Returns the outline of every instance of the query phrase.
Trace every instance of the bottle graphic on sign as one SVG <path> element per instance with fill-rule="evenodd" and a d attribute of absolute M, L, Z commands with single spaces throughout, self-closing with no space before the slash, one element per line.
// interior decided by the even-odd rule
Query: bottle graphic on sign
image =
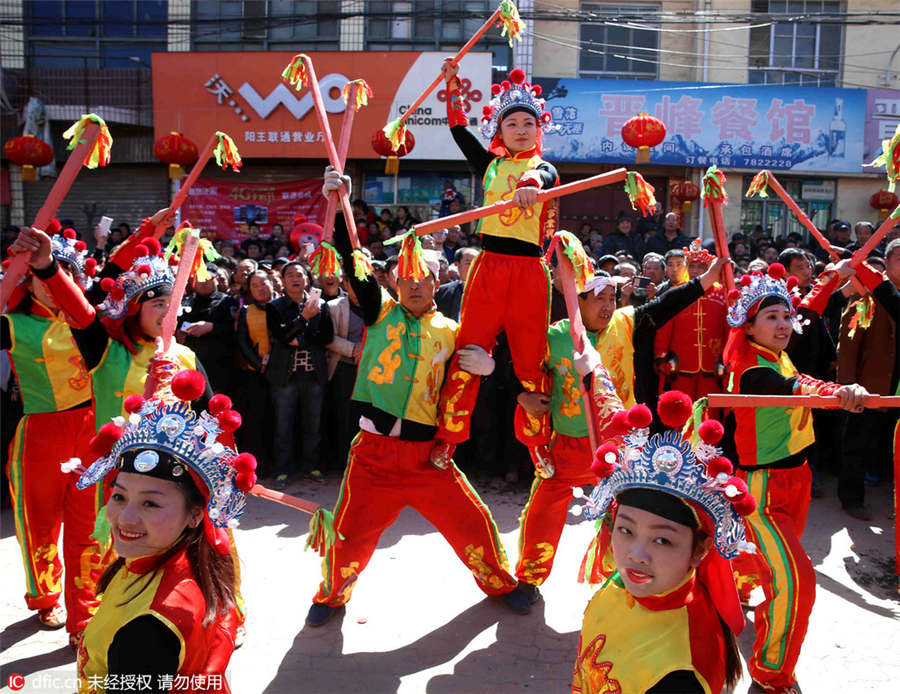
<path fill-rule="evenodd" d="M 830 129 L 829 152 L 831 157 L 838 158 L 843 158 L 845 155 L 846 133 L 846 123 L 843 118 L 843 98 L 835 98 L 834 116 L 830 124 Z"/>

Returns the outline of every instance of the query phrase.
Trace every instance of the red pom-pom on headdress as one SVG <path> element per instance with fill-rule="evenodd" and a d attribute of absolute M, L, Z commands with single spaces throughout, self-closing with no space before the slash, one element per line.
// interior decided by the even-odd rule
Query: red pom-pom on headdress
<path fill-rule="evenodd" d="M 159 241 L 154 237 L 147 237 L 141 241 L 141 245 L 145 246 L 147 249 L 147 255 L 157 255 L 161 250 L 161 245 Z"/>
<path fill-rule="evenodd" d="M 61 224 L 58 219 L 54 218 L 47 225 L 47 227 L 44 231 L 50 236 L 52 236 L 59 233 L 61 229 Z"/>
<path fill-rule="evenodd" d="M 692 402 L 689 396 L 680 391 L 668 391 L 659 396 L 657 410 L 660 421 L 667 427 L 680 430 L 691 415 L 692 413 Z"/>
<path fill-rule="evenodd" d="M 135 247 L 135 257 L 138 258 L 147 256 L 151 255 L 149 250 L 147 246 L 142 242 Z"/>
<path fill-rule="evenodd" d="M 216 394 L 209 400 L 208 409 L 213 416 L 217 416 L 232 408 L 232 400 L 226 394 Z"/>
<path fill-rule="evenodd" d="M 491 93 L 494 97 L 495 96 L 499 94 L 501 90 L 501 86 L 498 84 L 492 84 L 491 87 Z"/>
<path fill-rule="evenodd" d="M 599 478 L 605 478 L 612 474 L 616 468 L 615 464 L 618 459 L 618 450 L 616 446 L 610 443 L 607 443 L 600 446 L 595 453 L 591 468 L 592 472 Z"/>
<path fill-rule="evenodd" d="M 793 308 L 797 308 L 801 305 L 802 301 L 801 297 L 797 295 L 793 295 L 792 297 L 791 295 L 791 301 Z"/>
<path fill-rule="evenodd" d="M 241 426 L 242 420 L 240 413 L 235 410 L 226 410 L 217 417 L 218 424 L 223 431 L 232 432 L 236 430 Z"/>
<path fill-rule="evenodd" d="M 707 473 L 709 477 L 714 478 L 723 473 L 729 476 L 733 474 L 733 466 L 727 458 L 723 456 L 719 456 L 707 462 Z"/>
<path fill-rule="evenodd" d="M 526 75 L 524 71 L 520 68 L 515 68 L 509 72 L 509 77 L 510 81 L 515 84 L 522 84 L 525 80 Z"/>
<path fill-rule="evenodd" d="M 740 284 L 745 287 L 750 285 L 752 281 L 752 277 L 748 274 L 744 274 L 740 279 Z"/>
<path fill-rule="evenodd" d="M 152 268 L 147 264 L 142 264 L 135 269 L 139 275 L 145 275 L 149 276 L 152 272 Z"/>
<path fill-rule="evenodd" d="M 171 383 L 171 389 L 173 394 L 182 401 L 192 401 L 201 397 L 205 391 L 206 385 L 206 380 L 201 372 L 191 369 L 181 371 L 174 376 Z"/>
<path fill-rule="evenodd" d="M 307 216 L 303 214 L 297 214 L 293 219 L 293 223 L 296 224 L 294 225 L 303 223 L 307 221 Z"/>
<path fill-rule="evenodd" d="M 786 272 L 785 266 L 777 262 L 773 262 L 768 268 L 768 273 L 771 278 L 777 280 L 781 279 L 785 276 Z"/>
<path fill-rule="evenodd" d="M 741 499 L 732 503 L 732 506 L 737 513 L 742 516 L 747 516 L 753 513 L 757 507 L 757 503 L 755 498 L 750 494 L 748 494 Z"/>
<path fill-rule="evenodd" d="M 786 285 L 788 290 L 793 290 L 799 286 L 799 281 L 796 276 L 790 275 L 786 281 Z"/>
<path fill-rule="evenodd" d="M 62 231 L 62 236 L 67 239 L 73 239 L 77 238 L 77 234 L 75 230 L 71 228 L 67 228 Z"/>
<path fill-rule="evenodd" d="M 652 412 L 646 405 L 638 404 L 630 408 L 627 413 L 627 422 L 630 427 L 634 429 L 643 429 L 649 427 L 652 422 Z"/>
<path fill-rule="evenodd" d="M 123 409 L 130 414 L 136 413 L 143 407 L 145 400 L 143 396 L 139 394 L 132 394 L 125 398 L 123 405 Z"/>
<path fill-rule="evenodd" d="M 114 279 L 110 277 L 106 277 L 101 280 L 100 285 L 101 289 L 106 292 L 111 292 L 116 285 Z"/>
<path fill-rule="evenodd" d="M 728 499 L 733 502 L 738 501 L 742 499 L 749 494 L 749 489 L 746 483 L 743 479 L 736 477 L 731 477 L 727 482 L 725 488 L 725 494 Z"/>
<path fill-rule="evenodd" d="M 604 437 L 611 438 L 626 434 L 631 428 L 628 422 L 626 410 L 620 410 L 615 413 L 604 431 Z"/>
<path fill-rule="evenodd" d="M 535 84 L 536 85 L 532 85 L 532 94 L 535 96 L 540 96 L 542 93 L 542 89 L 541 85 Z"/>
<path fill-rule="evenodd" d="M 92 277 L 96 274 L 97 261 L 94 257 L 90 257 L 85 259 L 84 264 L 84 271 L 88 276 Z"/>
<path fill-rule="evenodd" d="M 87 245 L 84 241 L 80 240 L 79 240 L 74 243 L 74 248 L 78 253 L 85 251 L 87 247 Z"/>
<path fill-rule="evenodd" d="M 90 452 L 98 457 L 103 457 L 109 454 L 116 442 L 120 439 L 123 434 L 122 428 L 109 421 L 101 427 L 96 436 L 92 437 L 89 443 L 89 448 Z"/>
<path fill-rule="evenodd" d="M 698 428 L 698 435 L 706 444 L 714 445 L 718 443 L 722 438 L 724 434 L 724 426 L 717 420 L 710 419 L 702 422 Z"/>
<path fill-rule="evenodd" d="M 732 305 L 736 303 L 740 300 L 741 296 L 740 290 L 734 288 L 728 291 L 727 300 L 730 305 Z"/>

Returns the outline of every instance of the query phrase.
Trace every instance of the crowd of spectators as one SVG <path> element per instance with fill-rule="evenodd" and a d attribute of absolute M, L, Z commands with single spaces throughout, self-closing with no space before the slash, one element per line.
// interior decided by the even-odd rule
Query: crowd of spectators
<path fill-rule="evenodd" d="M 216 242 L 221 257 L 208 267 L 213 278 L 189 289 L 177 337 L 193 349 L 206 368 L 214 390 L 227 393 L 240 403 L 246 422 L 240 444 L 259 458 L 262 476 L 271 476 L 273 485 L 283 487 L 292 476 L 303 475 L 314 480 L 341 473 L 358 418 L 351 397 L 364 330 L 358 305 L 348 282 L 340 277 L 312 277 L 307 260 L 310 247 L 294 245 L 282 225 L 263 229 L 251 224 L 248 237 L 239 243 Z M 637 220 L 625 211 L 619 214 L 614 230 L 605 235 L 587 223 L 574 230 L 594 260 L 596 269 L 620 278 L 619 305 L 651 301 L 685 271 L 683 249 L 692 241 L 680 228 L 680 216 L 657 207 L 650 217 Z M 518 391 L 503 333 L 493 353 L 499 366 L 481 387 L 469 441 L 456 450 L 459 465 L 477 479 L 511 485 L 530 473 L 527 451 L 513 438 L 511 424 Z M 814 350 L 818 362 L 800 368 L 818 377 L 859 382 L 874 392 L 888 392 L 900 374 L 888 379 L 866 361 L 875 349 L 871 332 L 849 331 L 850 298 L 835 296 L 824 317 L 825 330 Z M 759 227 L 752 234 L 732 233 L 729 248 L 740 272 L 764 268 L 779 259 L 806 289 L 824 267 L 828 256 L 813 242 L 811 246 L 798 233 L 775 239 Z M 444 314 L 458 321 L 466 275 L 481 245 L 473 229 L 453 227 L 421 238 L 423 246 L 443 252 L 436 304 Z M 378 279 L 386 291 L 396 297 L 396 245 L 384 245 L 386 240 L 412 227 L 418 221 L 406 206 L 376 211 L 360 200 L 353 202 L 361 240 L 370 255 Z M 841 256 L 864 244 L 875 227 L 870 223 L 833 220 L 823 232 Z M 820 432 L 825 467 L 840 475 L 841 426 L 825 417 Z M 850 426 L 881 431 L 876 414 L 848 415 Z M 846 474 L 847 506 L 861 503 L 861 481 Z M 900 236 L 899 225 L 872 256 L 877 268 L 900 267 L 883 260 L 886 244 Z M 550 320 L 566 317 L 562 293 L 554 286 Z M 132 231 L 124 223 L 111 231 L 106 245 L 110 249 Z M 465 207 L 461 194 L 454 193 L 440 211 L 451 214 Z M 859 467 L 876 480 L 887 471 L 863 461 Z"/>

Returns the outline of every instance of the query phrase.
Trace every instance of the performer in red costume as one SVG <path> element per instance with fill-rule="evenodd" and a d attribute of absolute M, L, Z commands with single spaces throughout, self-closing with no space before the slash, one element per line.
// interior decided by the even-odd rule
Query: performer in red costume
<path fill-rule="evenodd" d="M 97 509 L 103 504 L 98 494 L 76 489 L 73 479 L 60 470 L 60 462 L 88 455 L 88 442 L 95 433 L 90 376 L 63 315 L 38 279 L 29 274 L 10 296 L 9 313 L 3 315 L 0 348 L 8 350 L 25 409 L 10 447 L 7 469 L 17 537 L 21 548 L 27 588 L 25 599 L 28 609 L 37 610 L 40 623 L 53 629 L 65 625 L 74 646 L 98 605 L 93 590 L 103 568 L 103 549 L 92 536 Z M 89 284 L 96 262 L 86 258 L 84 243 L 76 240 L 74 230 L 53 234 L 49 241 L 52 257 L 73 283 L 73 274 L 83 289 Z M 59 603 L 65 566 L 65 610 Z M 61 557 L 57 543 L 63 522 L 65 526 Z"/>
<path fill-rule="evenodd" d="M 736 563 L 740 581 L 749 573 L 762 585 L 765 598 L 755 609 L 754 627 L 757 633 L 748 667 L 754 682 L 749 692 L 772 692 L 786 694 L 799 691 L 794 671 L 806 632 L 815 597 L 815 572 L 800 540 L 810 504 L 811 473 L 806 461 L 807 451 L 815 439 L 809 408 L 759 407 L 735 409 L 736 426 L 735 441 L 739 458 L 738 474 L 760 504 L 746 519 L 748 535 L 759 548 L 758 554 Z M 774 395 L 815 394 L 840 396 L 842 408 L 859 412 L 869 393 L 859 386 L 828 383 L 798 372 L 785 352 L 793 329 L 800 331 L 794 308 L 801 303 L 795 278 L 784 279 L 784 266 L 773 263 L 766 274 L 759 272 L 741 277 L 738 288 L 729 293 L 728 321 L 731 328 L 723 357 L 729 369 L 728 388 L 730 392 Z M 839 281 L 838 273 L 829 269 L 821 277 L 819 291 L 809 293 L 803 302 L 823 303 Z"/>
<path fill-rule="evenodd" d="M 650 410 L 642 405 L 633 406 L 623 417 L 631 428 L 623 437 L 599 446 L 592 468 L 600 479 L 585 507 L 588 519 L 603 518 L 599 533 L 588 552 L 584 570 L 590 582 L 604 582 L 585 610 L 573 680 L 572 693 L 719 694 L 727 684 L 730 692 L 740 677 L 741 666 L 735 637 L 745 625 L 728 560 L 753 548 L 745 542 L 742 515 L 752 512 L 756 503 L 741 481 L 732 476 L 732 466 L 716 446 L 725 430 L 719 422 L 707 419 L 699 428 L 696 448 L 682 436 L 682 426 L 691 417 L 692 403 L 686 395 L 672 390 L 659 399 L 659 417 L 668 430 L 649 436 Z"/>
<path fill-rule="evenodd" d="M 697 301 L 679 313 L 657 331 L 654 344 L 654 353 L 659 363 L 675 365 L 664 390 L 678 390 L 696 399 L 721 390 L 719 378 L 722 368 L 721 357 L 727 335 L 725 291 L 717 283 Z M 691 280 L 703 274 L 716 258 L 703 248 L 696 238 L 689 248 L 684 249 L 689 275 Z"/>
<path fill-rule="evenodd" d="M 549 319 L 550 279 L 546 263 L 542 259 L 542 242 L 555 231 L 556 201 L 536 204 L 537 191 L 555 186 L 559 180 L 555 167 L 541 158 L 543 132 L 551 132 L 550 115 L 545 109 L 539 86 L 526 83 L 523 70 L 513 69 L 510 79 L 492 87 L 493 99 L 485 108 L 481 130 L 491 145 L 486 149 L 467 128 L 468 122 L 456 67 L 449 59 L 442 65 L 448 93 L 447 104 L 450 131 L 474 172 L 483 179 L 485 205 L 511 199 L 518 205 L 502 214 L 481 219 L 478 229 L 483 249 L 469 271 L 461 309 L 458 346 L 476 345 L 490 352 L 500 331 L 506 331 L 516 375 L 526 392 L 550 393 L 542 364 L 546 350 Z M 439 428 L 430 461 L 439 468 L 448 468 L 456 444 L 468 439 L 471 416 L 481 379 L 463 370 L 454 355 L 441 394 Z M 528 448 L 537 466 L 545 455 L 550 433 L 548 416 L 534 417 L 519 405 L 515 415 L 516 436 Z"/>
<path fill-rule="evenodd" d="M 119 558 L 109 566 L 97 585 L 103 599 L 78 648 L 79 694 L 92 694 L 125 688 L 129 679 L 143 681 L 147 691 L 230 692 L 224 673 L 235 646 L 237 589 L 228 528 L 235 528 L 246 504 L 246 493 L 256 482 L 254 457 L 230 448 L 234 421 L 240 421 L 227 396 L 215 396 L 209 401 L 210 412 L 196 413 L 190 404 L 205 392 L 206 381 L 198 371 L 180 370 L 178 355 L 157 353 L 149 364 L 152 398 L 133 395 L 126 399 L 127 420 L 119 417 L 101 427 L 90 448 L 99 458 L 78 478 L 78 488 L 86 488 L 110 476 L 112 491 L 105 511 Z"/>

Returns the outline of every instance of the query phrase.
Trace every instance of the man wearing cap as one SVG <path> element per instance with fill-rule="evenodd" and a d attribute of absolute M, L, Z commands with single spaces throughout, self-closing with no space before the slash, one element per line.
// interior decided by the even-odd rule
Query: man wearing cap
<path fill-rule="evenodd" d="M 370 560 L 382 532 L 393 523 L 402 509 L 410 505 L 437 527 L 472 574 L 479 588 L 488 595 L 502 597 L 511 610 L 524 614 L 530 611 L 530 603 L 507 568 L 507 559 L 490 512 L 455 464 L 439 470 L 428 461 L 437 431 L 439 397 L 450 358 L 455 354 L 458 325 L 435 309 L 433 298 L 438 283 L 438 252 L 422 250 L 414 231 L 403 234 L 398 266 L 398 301 L 383 292 L 370 272 L 361 280 L 353 267 L 364 262 L 360 252 L 351 250 L 343 219 L 339 214 L 335 226 L 334 243 L 343 261 L 344 271 L 357 297 L 366 329 L 352 398 L 361 407 L 360 430 L 351 447 L 334 514 L 335 543 L 323 557 L 323 579 L 306 619 L 308 626 L 322 626 L 349 600 L 357 579 Z M 476 378 L 493 371 L 493 361 L 484 349 L 469 347 L 457 351 L 460 366 Z M 329 170 L 323 192 L 327 193 L 349 184 L 349 180 Z"/>
<path fill-rule="evenodd" d="M 603 253 L 614 256 L 620 251 L 627 251 L 634 259 L 639 260 L 643 257 L 645 251 L 643 239 L 634 231 L 634 219 L 625 212 L 620 212 L 617 219 L 615 229 L 604 240 Z"/>
<path fill-rule="evenodd" d="M 582 403 L 581 380 L 576 370 L 574 348 L 567 318 L 551 325 L 548 332 L 548 356 L 545 364 L 551 383 L 551 396 L 524 392 L 518 395 L 519 404 L 535 417 L 550 413 L 553 430 L 551 446 L 543 467 L 535 477 L 530 496 L 520 519 L 519 558 L 515 574 L 533 602 L 539 597 L 538 587 L 549 577 L 573 487 L 594 483 L 595 478 L 590 468 L 593 455 L 588 436 L 588 427 Z M 706 272 L 694 279 L 639 307 L 629 306 L 616 309 L 616 284 L 613 278 L 599 273 L 587 282 L 579 297 L 579 307 L 589 341 L 598 351 L 621 403 L 627 408 L 635 404 L 635 375 L 634 360 L 635 344 L 698 299 L 717 281 L 725 260 L 717 259 Z"/>

